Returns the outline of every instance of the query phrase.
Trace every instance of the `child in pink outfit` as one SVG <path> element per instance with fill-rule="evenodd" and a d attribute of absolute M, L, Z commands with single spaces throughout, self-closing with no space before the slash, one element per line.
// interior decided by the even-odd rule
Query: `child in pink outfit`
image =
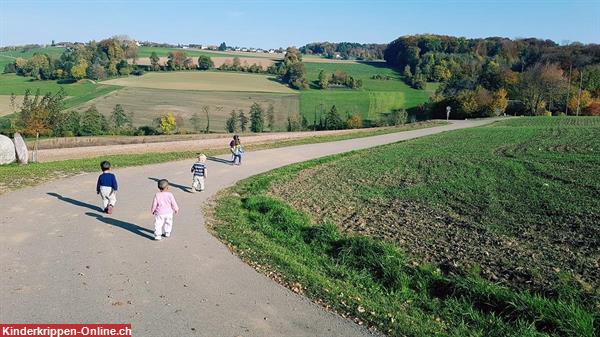
<path fill-rule="evenodd" d="M 170 237 L 173 224 L 173 214 L 177 214 L 179 210 L 177 203 L 172 193 L 168 191 L 169 187 L 169 182 L 165 179 L 158 180 L 158 187 L 160 191 L 156 193 L 153 202 L 151 211 L 155 218 L 155 240 L 161 240 L 163 233 L 166 238 Z"/>

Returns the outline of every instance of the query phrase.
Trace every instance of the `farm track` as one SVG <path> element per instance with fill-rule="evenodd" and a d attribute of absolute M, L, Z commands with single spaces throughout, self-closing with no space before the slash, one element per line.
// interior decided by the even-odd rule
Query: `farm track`
<path fill-rule="evenodd" d="M 106 155 L 146 153 L 171 152 L 188 151 L 192 150 L 223 149 L 228 147 L 230 135 L 222 135 L 209 138 L 149 143 L 127 144 L 77 147 L 38 150 L 38 158 L 40 162 L 48 162 L 61 160 L 87 158 L 96 157 Z M 312 137 L 367 132 L 373 129 L 356 129 L 352 130 L 312 131 L 269 133 L 258 135 L 242 135 L 242 139 L 245 145 L 307 138 Z"/>
<path fill-rule="evenodd" d="M 442 132 L 487 124 L 494 120 L 474 121 L 460 121 L 440 127 L 320 144 L 305 145 L 247 153 L 240 168 L 223 163 L 227 156 L 209 162 L 209 177 L 205 193 L 191 195 L 188 189 L 190 161 L 185 161 L 116 170 L 120 185 L 116 210 L 112 216 L 106 216 L 98 211 L 98 199 L 94 192 L 96 174 L 86 174 L 18 191 L 0 197 L 0 203 L 5 206 L 0 221 L 4 234 L 0 239 L 0 304 L 0 322 L 131 322 L 136 336 L 367 336 L 369 332 L 350 321 L 328 312 L 263 276 L 234 256 L 205 229 L 201 205 L 221 189 L 231 185 L 244 178 L 289 164 L 338 153 L 380 145 Z M 156 189 L 155 178 L 168 178 L 182 211 L 176 217 L 172 237 L 161 242 L 152 242 L 151 218 L 149 204 Z"/>

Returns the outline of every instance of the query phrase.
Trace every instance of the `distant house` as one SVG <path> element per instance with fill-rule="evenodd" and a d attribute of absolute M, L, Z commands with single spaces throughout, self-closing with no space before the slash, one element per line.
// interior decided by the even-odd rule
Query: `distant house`
<path fill-rule="evenodd" d="M 241 52 L 242 50 L 242 52 L 246 52 L 249 50 L 246 48 L 242 48 Z"/>
<path fill-rule="evenodd" d="M 335 52 L 334 55 L 333 55 L 335 59 L 341 59 L 342 57 L 340 53 L 339 52 Z"/>
<path fill-rule="evenodd" d="M 200 49 L 205 50 L 209 48 L 205 45 L 200 45 Z"/>
<path fill-rule="evenodd" d="M 219 48 L 215 45 L 208 45 L 207 48 L 209 50 L 216 50 Z"/>
<path fill-rule="evenodd" d="M 276 52 L 275 51 L 274 49 L 270 49 L 269 48 L 268 53 L 272 54 Z"/>
<path fill-rule="evenodd" d="M 235 51 L 241 51 L 241 48 L 237 47 L 236 46 Z"/>

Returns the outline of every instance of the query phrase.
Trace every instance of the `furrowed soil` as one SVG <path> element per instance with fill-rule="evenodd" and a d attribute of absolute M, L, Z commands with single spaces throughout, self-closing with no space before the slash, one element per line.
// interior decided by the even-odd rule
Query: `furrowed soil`
<path fill-rule="evenodd" d="M 449 274 L 474 274 L 516 290 L 523 289 L 554 297 L 563 285 L 572 286 L 598 306 L 600 289 L 600 118 L 549 118 L 539 117 L 515 119 L 476 129 L 458 131 L 357 152 L 327 163 L 306 168 L 286 181 L 282 180 L 272 186 L 270 193 L 308 214 L 314 223 L 333 222 L 343 232 L 363 235 L 393 243 L 402 249 L 415 264 L 430 264 Z"/>

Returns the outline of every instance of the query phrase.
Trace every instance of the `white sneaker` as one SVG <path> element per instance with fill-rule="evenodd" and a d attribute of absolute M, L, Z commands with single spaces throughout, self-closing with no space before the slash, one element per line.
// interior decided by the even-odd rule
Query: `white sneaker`
<path fill-rule="evenodd" d="M 170 237 L 170 232 L 166 232 L 168 233 L 165 233 L 165 237 L 168 238 Z"/>
<path fill-rule="evenodd" d="M 162 240 L 162 236 L 155 236 L 154 240 L 158 241 Z"/>

